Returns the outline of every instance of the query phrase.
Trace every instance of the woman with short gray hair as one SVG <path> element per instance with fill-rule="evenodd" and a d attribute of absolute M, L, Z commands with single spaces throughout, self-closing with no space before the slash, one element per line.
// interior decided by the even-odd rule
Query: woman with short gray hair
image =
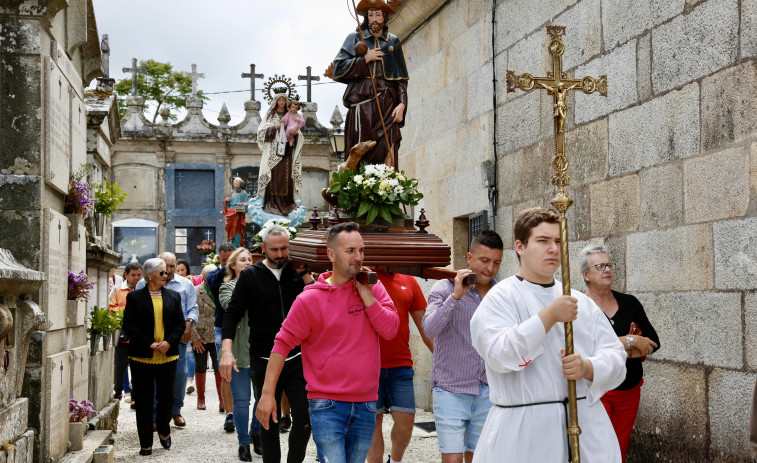
<path fill-rule="evenodd" d="M 166 264 L 164 260 L 159 258 L 151 258 L 146 261 L 143 267 L 146 285 L 142 288 L 128 293 L 124 310 L 123 329 L 129 338 L 128 350 L 133 387 L 132 396 L 136 404 L 136 419 L 140 445 L 139 455 L 146 456 L 152 454 L 153 435 L 153 422 L 155 424 L 161 446 L 168 450 L 171 446 L 171 430 L 169 425 L 173 400 L 173 386 L 179 355 L 179 344 L 185 328 L 185 322 L 179 292 L 165 288 L 167 277 Z M 157 402 L 153 419 L 153 403 L 154 397 Z"/>
<path fill-rule="evenodd" d="M 626 363 L 626 379 L 615 389 L 607 392 L 601 399 L 611 421 L 619 441 L 622 458 L 626 462 L 626 455 L 640 400 L 640 389 L 643 382 L 643 374 L 642 361 L 659 348 L 660 342 L 656 332 L 649 321 L 641 304 L 635 296 L 614 291 L 610 288 L 614 281 L 613 264 L 609 250 L 601 245 L 591 245 L 584 248 L 580 253 L 581 272 L 588 289 L 585 294 L 597 304 L 607 317 L 620 341 L 624 346 L 628 357 Z"/>

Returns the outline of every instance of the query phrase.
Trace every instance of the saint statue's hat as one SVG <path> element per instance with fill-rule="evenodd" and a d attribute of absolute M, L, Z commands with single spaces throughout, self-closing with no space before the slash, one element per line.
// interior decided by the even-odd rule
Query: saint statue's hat
<path fill-rule="evenodd" d="M 393 14 L 394 12 L 393 8 L 384 0 L 361 0 L 358 4 L 356 8 L 356 12 L 360 15 L 366 15 L 369 9 L 378 9 L 382 11 L 386 14 Z"/>

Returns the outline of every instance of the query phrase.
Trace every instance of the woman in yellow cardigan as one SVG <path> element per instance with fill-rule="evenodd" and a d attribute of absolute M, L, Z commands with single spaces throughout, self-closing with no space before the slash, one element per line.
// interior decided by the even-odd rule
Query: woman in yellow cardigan
<path fill-rule="evenodd" d="M 179 354 L 178 350 L 181 337 L 186 327 L 179 293 L 165 288 L 166 278 L 166 264 L 161 258 L 153 258 L 146 261 L 143 268 L 146 284 L 144 288 L 132 292 L 127 295 L 124 313 L 123 328 L 130 339 L 129 348 L 129 357 L 132 376 L 133 394 L 136 405 L 137 428 L 141 447 L 139 455 L 152 455 L 153 431 L 152 418 L 153 406 L 153 395 L 157 397 L 156 417 L 155 423 L 161 445 L 167 449 L 171 447 L 170 428 L 171 409 L 173 401 L 173 386 Z"/>

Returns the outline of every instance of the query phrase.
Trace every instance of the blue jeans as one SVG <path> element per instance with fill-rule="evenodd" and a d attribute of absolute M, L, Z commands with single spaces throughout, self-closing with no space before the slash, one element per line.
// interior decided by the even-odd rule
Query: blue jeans
<path fill-rule="evenodd" d="M 234 411 L 233 416 L 238 438 L 239 445 L 250 445 L 250 435 L 260 435 L 261 424 L 255 416 L 258 396 L 257 392 L 252 384 L 251 372 L 250 368 L 240 368 L 238 373 L 232 369 L 232 379 L 230 385 L 233 398 Z M 253 408 L 253 415 L 248 434 L 247 427 L 249 419 L 249 412 L 251 397 L 251 391 L 255 392 L 255 404 Z"/>
<path fill-rule="evenodd" d="M 181 343 L 179 345 L 179 357 L 176 369 L 176 376 L 174 382 L 174 389 L 173 393 L 174 399 L 172 410 L 172 415 L 180 415 L 183 406 L 186 389 L 187 375 L 187 344 Z"/>
<path fill-rule="evenodd" d="M 132 392 L 131 383 L 129 377 L 129 371 L 128 366 L 124 371 L 124 375 L 123 392 L 126 393 L 130 394 Z"/>
<path fill-rule="evenodd" d="M 220 359 L 222 347 L 222 328 L 220 327 L 214 327 L 215 333 L 215 338 L 216 352 L 218 359 L 219 361 Z"/>
<path fill-rule="evenodd" d="M 318 453 L 322 456 L 321 463 L 363 463 L 371 446 L 376 420 L 376 411 L 375 402 L 344 402 L 327 399 L 310 399 L 309 404 L 309 411 L 312 428 L 313 439 L 317 446 Z"/>
<path fill-rule="evenodd" d="M 380 373 L 378 392 L 378 399 L 376 403 L 377 414 L 382 414 L 385 410 L 395 411 L 403 413 L 416 414 L 413 382 L 414 372 L 413 367 L 403 366 L 390 368 L 381 368 Z"/>
<path fill-rule="evenodd" d="M 187 368 L 186 370 L 188 379 L 194 379 L 195 367 L 195 359 L 193 354 L 192 356 L 192 349 L 191 344 L 187 344 L 187 350 L 189 355 L 187 355 Z"/>

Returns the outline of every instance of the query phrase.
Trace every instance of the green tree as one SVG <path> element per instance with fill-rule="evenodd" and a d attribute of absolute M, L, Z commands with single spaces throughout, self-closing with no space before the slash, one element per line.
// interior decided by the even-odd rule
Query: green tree
<path fill-rule="evenodd" d="M 185 77 L 181 72 L 173 70 L 173 66 L 169 63 L 163 63 L 151 59 L 139 62 L 139 67 L 146 69 L 146 74 L 137 74 L 137 94 L 145 99 L 145 103 L 154 107 L 151 121 L 155 123 L 161 108 L 166 107 L 173 110 L 170 119 L 174 121 L 177 119 L 175 111 L 180 108 L 186 108 L 186 98 L 191 95 L 192 81 L 190 77 Z M 115 87 L 118 97 L 119 113 L 120 117 L 124 117 L 126 110 L 126 99 L 132 92 L 132 79 L 129 77 L 118 82 Z M 200 99 L 209 100 L 199 89 L 197 95 Z"/>

